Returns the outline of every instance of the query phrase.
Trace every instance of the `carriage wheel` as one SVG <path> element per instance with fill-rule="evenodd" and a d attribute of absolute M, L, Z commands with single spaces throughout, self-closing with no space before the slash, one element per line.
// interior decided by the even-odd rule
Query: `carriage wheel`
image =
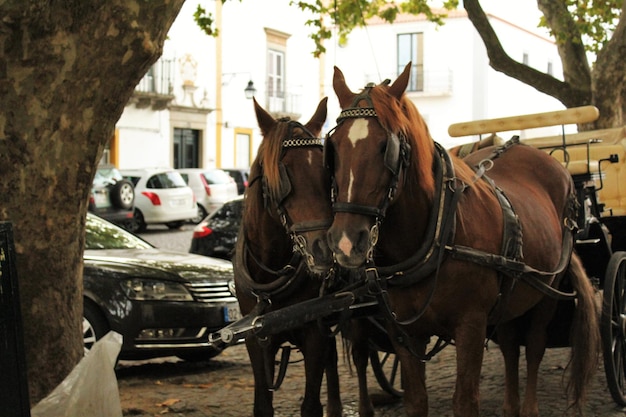
<path fill-rule="evenodd" d="M 386 392 L 396 397 L 402 397 L 404 393 L 401 382 L 401 376 L 400 361 L 395 353 L 380 351 L 374 349 L 370 349 L 370 360 L 373 371 L 377 381 L 382 389 Z"/>
<path fill-rule="evenodd" d="M 626 276 L 626 252 L 615 252 L 610 259 L 606 271 L 603 292 L 602 318 L 600 323 L 603 349 L 604 366 L 609 390 L 615 402 L 621 406 L 626 406 Z"/>

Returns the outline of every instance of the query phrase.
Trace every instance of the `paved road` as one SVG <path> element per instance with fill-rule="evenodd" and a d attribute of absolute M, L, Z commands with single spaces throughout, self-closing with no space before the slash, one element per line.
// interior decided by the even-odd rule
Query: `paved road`
<path fill-rule="evenodd" d="M 240 345 L 228 349 L 211 361 L 197 364 L 171 361 L 141 365 L 126 363 L 118 372 L 118 381 L 125 415 L 141 416 L 168 415 L 191 417 L 219 416 L 224 417 L 252 416 L 253 383 L 247 355 L 244 346 Z M 563 370 L 567 363 L 570 349 L 549 349 L 541 366 L 539 393 L 541 417 L 561 417 L 565 415 L 566 403 L 563 386 Z M 427 381 L 429 393 L 430 415 L 437 417 L 451 416 L 451 400 L 454 387 L 455 367 L 455 349 L 449 346 L 427 365 Z M 481 384 L 481 416 L 500 416 L 503 393 L 503 381 L 501 356 L 497 346 L 491 344 L 485 354 Z M 290 365 L 285 382 L 279 391 L 275 393 L 276 417 L 298 416 L 303 386 L 303 375 L 302 362 Z M 593 381 L 585 410 L 586 416 L 626 417 L 626 408 L 617 407 L 609 394 L 603 367 L 601 362 Z M 187 224 L 180 231 L 150 229 L 141 236 L 158 246 L 187 251 L 193 227 Z M 356 416 L 357 388 L 356 381 L 345 360 L 341 359 L 339 365 L 345 416 Z M 385 394 L 370 374 L 370 392 L 375 396 L 377 417 L 404 416 L 402 403 Z M 152 410 L 133 409 L 133 396 L 144 395 L 146 401 L 156 407 Z M 521 376 L 525 374 L 522 363 Z"/>

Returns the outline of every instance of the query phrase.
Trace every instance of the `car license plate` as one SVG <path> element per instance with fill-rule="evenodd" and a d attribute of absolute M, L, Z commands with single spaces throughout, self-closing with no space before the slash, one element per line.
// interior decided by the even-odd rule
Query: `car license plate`
<path fill-rule="evenodd" d="M 238 320 L 242 318 L 242 316 L 238 304 L 232 303 L 234 304 L 229 304 L 224 307 L 224 321 L 227 322 L 233 322 Z"/>
<path fill-rule="evenodd" d="M 171 206 L 178 207 L 185 206 L 186 204 L 186 200 L 184 199 L 173 199 L 175 200 L 171 200 Z"/>
<path fill-rule="evenodd" d="M 94 192 L 94 202 L 96 207 L 101 208 L 109 207 L 110 206 L 110 202 L 107 194 L 108 193 L 99 191 L 100 192 Z"/>

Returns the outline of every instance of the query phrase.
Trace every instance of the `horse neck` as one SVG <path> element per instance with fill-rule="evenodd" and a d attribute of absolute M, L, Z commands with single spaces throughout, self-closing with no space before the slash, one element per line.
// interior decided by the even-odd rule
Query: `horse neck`
<path fill-rule="evenodd" d="M 387 210 L 387 214 L 381 223 L 377 249 L 387 264 L 397 263 L 408 258 L 417 252 L 425 240 L 425 232 L 429 222 L 432 205 L 430 199 L 424 191 L 412 182 L 409 184 L 405 183 L 404 189 L 400 192 Z"/>
<path fill-rule="evenodd" d="M 291 240 L 282 224 L 272 216 L 264 206 L 262 193 L 247 196 L 247 205 L 242 224 L 247 249 L 253 257 L 265 267 L 277 272 L 288 264 L 293 256 L 293 246 Z M 276 279 L 276 275 L 267 272 L 248 256 L 247 266 L 255 280 L 259 282 L 268 282 Z"/>

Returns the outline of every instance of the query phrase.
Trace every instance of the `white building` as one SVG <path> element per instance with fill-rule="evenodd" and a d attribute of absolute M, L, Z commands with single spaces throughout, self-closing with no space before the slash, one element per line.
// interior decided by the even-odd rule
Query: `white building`
<path fill-rule="evenodd" d="M 413 65 L 413 76 L 407 93 L 416 104 L 427 122 L 434 139 L 447 147 L 477 138 L 450 138 L 446 130 L 451 123 L 563 109 L 558 101 L 490 68 L 483 43 L 462 9 L 450 12 L 444 26 L 439 27 L 418 16 L 402 16 L 392 25 L 374 21 L 364 29 L 355 29 L 345 47 L 337 47 L 335 40 L 326 44 L 327 52 L 320 60 L 313 57 L 314 43 L 308 36 L 314 29 L 305 24 L 309 16 L 285 0 L 229 1 L 222 6 L 220 1 L 187 0 L 169 33 L 162 57 L 142 81 L 117 124 L 116 134 L 107 157 L 122 169 L 153 166 L 190 167 L 248 167 L 261 140 L 251 100 L 245 97 L 244 88 L 254 87 L 256 101 L 277 117 L 287 116 L 307 122 L 322 97 L 329 96 L 329 114 L 326 131 L 333 127 L 339 111 L 332 85 L 333 65 L 342 69 L 350 88 L 356 92 L 370 82 L 379 82 L 387 78 L 394 79 L 410 60 Z M 523 28 L 494 15 L 488 15 L 506 51 L 515 59 L 528 63 L 536 69 L 561 76 L 561 63 L 554 43 L 533 28 Z M 221 35 L 217 38 L 207 37 L 195 24 L 192 16 L 198 4 L 211 8 Z M 558 133 L 551 129 L 529 135 Z"/>

